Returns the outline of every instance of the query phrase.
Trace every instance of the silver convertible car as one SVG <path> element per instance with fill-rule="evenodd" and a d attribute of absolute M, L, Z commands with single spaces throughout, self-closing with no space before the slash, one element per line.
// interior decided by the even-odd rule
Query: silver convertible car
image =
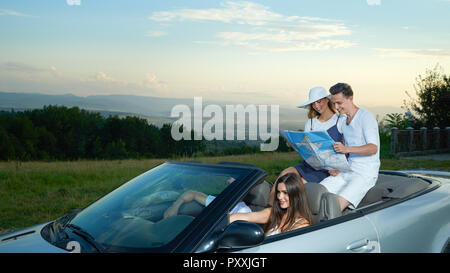
<path fill-rule="evenodd" d="M 262 210 L 266 205 L 272 185 L 264 181 L 268 173 L 252 165 L 228 162 L 216 164 L 204 164 L 196 162 L 166 162 L 140 175 L 83 209 L 74 211 L 54 221 L 0 235 L 0 252 L 160 252 L 198 252 L 253 252 L 267 253 L 282 252 L 286 253 L 311 252 L 450 252 L 450 172 L 407 171 L 380 171 L 378 181 L 356 209 L 340 211 L 337 196 L 326 191 L 324 187 L 316 183 L 309 183 L 305 185 L 309 202 L 315 222 L 310 226 L 276 235 L 265 237 L 260 225 L 239 220 L 229 225 L 228 214 L 235 205 L 243 200 L 253 211 Z M 185 203 L 174 216 L 164 217 L 164 213 L 179 196 L 189 190 L 198 191 L 216 197 L 207 207 L 195 201 Z"/>

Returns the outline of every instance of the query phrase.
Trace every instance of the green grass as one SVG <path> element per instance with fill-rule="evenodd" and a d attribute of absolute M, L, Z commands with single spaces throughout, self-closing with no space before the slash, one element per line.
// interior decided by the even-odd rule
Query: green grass
<path fill-rule="evenodd" d="M 48 221 L 63 215 L 76 208 L 81 208 L 86 206 L 132 178 L 166 161 L 162 159 L 147 159 L 143 160 L 86 161 L 56 162 L 0 162 L 0 234 L 12 229 L 24 227 Z M 294 152 L 288 153 L 266 153 L 230 156 L 216 157 L 203 157 L 178 159 L 182 161 L 189 161 L 194 160 L 206 163 L 217 163 L 221 161 L 227 161 L 247 163 L 255 165 L 265 170 L 268 174 L 267 180 L 272 183 L 282 170 L 299 162 L 301 158 Z M 418 160 L 412 160 L 389 158 L 382 159 L 381 169 L 395 170 L 408 169 L 428 169 L 450 171 L 450 161 Z"/>

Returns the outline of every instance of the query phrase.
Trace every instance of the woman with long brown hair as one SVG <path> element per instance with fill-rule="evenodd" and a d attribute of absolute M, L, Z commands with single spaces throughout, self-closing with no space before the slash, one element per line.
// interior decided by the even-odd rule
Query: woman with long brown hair
<path fill-rule="evenodd" d="M 229 214 L 230 223 L 237 220 L 243 220 L 260 224 L 264 224 L 264 231 L 267 236 L 296 229 L 307 226 L 312 224 L 312 216 L 309 207 L 304 186 L 300 180 L 298 175 L 294 173 L 287 173 L 287 174 L 278 178 L 274 185 L 276 192 L 276 197 L 273 206 L 257 212 Z"/>

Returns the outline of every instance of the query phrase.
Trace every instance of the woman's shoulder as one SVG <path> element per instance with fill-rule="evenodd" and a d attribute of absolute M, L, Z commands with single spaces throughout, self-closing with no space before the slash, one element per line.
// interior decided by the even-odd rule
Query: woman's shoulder
<path fill-rule="evenodd" d="M 311 125 L 314 124 L 316 124 L 317 120 L 317 116 L 313 118 L 308 118 L 306 122 L 305 121 L 304 132 L 308 132 L 311 131 L 312 127 Z"/>
<path fill-rule="evenodd" d="M 302 217 L 298 219 L 297 219 L 295 223 L 292 228 L 293 229 L 297 229 L 303 227 L 309 226 L 310 224 L 310 222 L 306 219 Z"/>

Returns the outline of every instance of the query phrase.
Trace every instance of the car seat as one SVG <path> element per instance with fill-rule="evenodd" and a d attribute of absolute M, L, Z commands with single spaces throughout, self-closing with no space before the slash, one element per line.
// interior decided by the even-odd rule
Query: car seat
<path fill-rule="evenodd" d="M 259 211 L 267 207 L 268 206 L 268 202 L 271 190 L 271 184 L 265 181 L 262 182 L 252 187 L 243 200 L 251 209 L 253 212 Z"/>
<path fill-rule="evenodd" d="M 305 186 L 306 194 L 308 199 L 308 203 L 310 208 L 314 223 L 318 223 L 338 217 L 342 215 L 337 195 L 329 192 L 327 190 L 324 186 L 318 183 L 306 183 Z"/>

